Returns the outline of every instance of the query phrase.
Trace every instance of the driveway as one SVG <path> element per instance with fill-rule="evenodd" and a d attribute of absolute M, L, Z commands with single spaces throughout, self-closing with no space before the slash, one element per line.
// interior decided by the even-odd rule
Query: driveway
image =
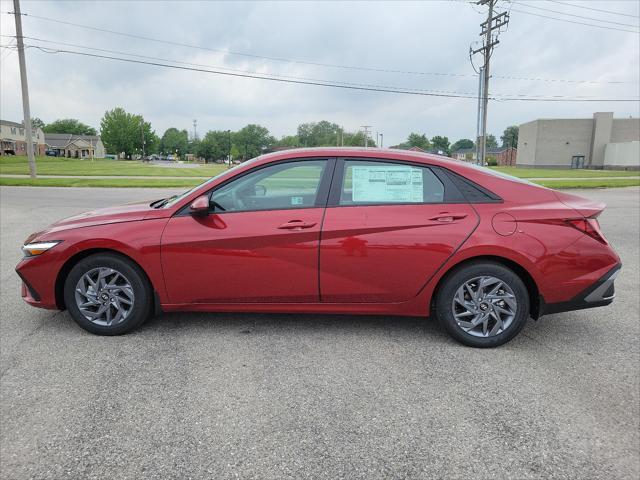
<path fill-rule="evenodd" d="M 174 192 L 139 189 L 1 187 L 0 192 L 0 306 L 0 384 L 1 442 L 0 471 L 4 479 L 258 478 L 262 479 L 349 478 L 570 478 L 637 479 L 640 475 L 640 335 L 639 306 L 640 276 L 638 252 L 640 189 L 632 188 L 577 192 L 610 205 L 601 218 L 602 228 L 623 259 L 623 270 L 617 281 L 618 298 L 611 307 L 555 315 L 529 322 L 518 338 L 501 348 L 483 351 L 455 344 L 434 322 L 419 318 L 244 314 L 168 314 L 152 320 L 135 333 L 120 337 L 96 337 L 78 328 L 68 314 L 33 309 L 22 303 L 18 293 L 19 281 L 13 270 L 20 256 L 19 247 L 27 235 L 58 218 L 103 205 L 161 197 Z"/>

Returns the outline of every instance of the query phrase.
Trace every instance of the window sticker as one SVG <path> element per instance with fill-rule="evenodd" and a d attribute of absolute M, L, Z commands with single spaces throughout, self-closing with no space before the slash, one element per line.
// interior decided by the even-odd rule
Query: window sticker
<path fill-rule="evenodd" d="M 352 202 L 397 202 L 418 203 L 424 201 L 423 177 L 421 169 L 409 166 L 393 165 L 386 165 L 382 166 L 352 166 Z"/>
<path fill-rule="evenodd" d="M 294 196 L 292 197 L 291 198 L 291 205 L 302 205 L 303 203 L 303 197 L 299 196 Z"/>

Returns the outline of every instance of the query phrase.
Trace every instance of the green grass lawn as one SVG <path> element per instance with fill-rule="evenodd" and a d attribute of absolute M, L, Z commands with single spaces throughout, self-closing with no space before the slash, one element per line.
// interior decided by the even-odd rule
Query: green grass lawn
<path fill-rule="evenodd" d="M 161 167 L 143 163 L 139 161 L 113 160 L 103 159 L 86 160 L 52 157 L 36 157 L 37 173 L 43 175 L 78 175 L 131 176 L 210 177 L 216 175 L 227 168 L 219 164 L 203 165 L 196 168 Z M 28 174 L 29 170 L 26 156 L 0 156 L 0 175 L 7 174 Z"/>
<path fill-rule="evenodd" d="M 218 174 L 227 168 L 223 165 L 205 165 L 194 168 L 161 167 L 134 161 L 96 159 L 94 160 L 67 159 L 54 157 L 37 157 L 37 173 L 43 175 L 107 176 L 112 178 L 95 179 L 83 178 L 15 178 L 1 177 L 7 174 L 28 174 L 28 164 L 25 156 L 1 156 L 0 161 L 0 185 L 13 186 L 72 186 L 95 187 L 183 187 L 188 188 L 201 183 L 204 179 Z M 538 178 L 535 183 L 554 188 L 599 188 L 633 186 L 640 185 L 640 171 L 629 171 L 558 169 L 539 169 L 508 167 L 493 167 L 498 171 L 522 178 Z M 117 178 L 121 176 L 185 177 L 178 179 L 135 179 Z M 309 172 L 290 172 L 297 177 L 308 177 Z M 615 179 L 607 178 L 597 179 L 593 177 L 636 177 Z M 283 174 L 282 182 L 288 183 L 287 175 Z M 561 180 L 547 180 L 551 178 L 558 178 Z"/>
<path fill-rule="evenodd" d="M 640 186 L 640 178 L 630 178 L 626 179 L 574 179 L 552 180 L 537 180 L 533 182 L 537 184 L 556 189 L 587 188 L 608 188 L 619 187 Z"/>
<path fill-rule="evenodd" d="M 640 176 L 640 171 L 616 170 L 599 170 L 577 169 L 554 169 L 532 168 L 508 167 L 490 167 L 497 171 L 521 178 L 581 178 L 604 177 L 635 177 Z"/>
<path fill-rule="evenodd" d="M 173 187 L 180 187 L 186 190 L 198 184 L 202 183 L 202 179 L 195 178 L 175 179 L 139 179 L 117 178 L 117 177 L 102 179 L 78 178 L 38 178 L 34 179 L 28 178 L 24 178 L 0 177 L 0 186 L 34 186 L 57 187 L 145 187 L 153 188 L 158 187 L 168 188 Z"/>

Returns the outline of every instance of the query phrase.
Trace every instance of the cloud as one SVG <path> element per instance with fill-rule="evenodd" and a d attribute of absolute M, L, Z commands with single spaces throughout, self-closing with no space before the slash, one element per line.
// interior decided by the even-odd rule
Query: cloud
<path fill-rule="evenodd" d="M 26 36 L 91 47 L 239 70 L 333 81 L 476 93 L 477 81 L 468 60 L 469 43 L 479 40 L 480 9 L 465 2 L 51 2 L 22 1 L 22 9 L 25 13 L 175 42 L 205 46 L 217 52 L 125 37 L 27 17 L 23 21 Z M 29 48 L 27 55 L 32 114 L 48 121 L 69 116 L 98 127 L 105 110 L 118 106 L 145 116 L 159 133 L 172 126 L 190 129 L 196 117 L 200 134 L 209 129 L 237 129 L 248 123 L 262 123 L 276 136 L 293 133 L 300 122 L 327 119 L 354 131 L 366 123 L 385 135 L 385 145 L 401 142 L 410 131 L 448 136 L 452 139 L 475 136 L 476 100 L 411 96 L 307 86 L 207 74 L 62 54 L 49 54 Z M 613 97 L 638 96 L 638 83 L 618 85 L 511 80 L 498 77 L 511 76 L 602 81 L 622 80 L 638 82 L 640 49 L 637 35 L 576 25 L 512 12 L 508 31 L 503 33 L 492 59 L 492 93 Z M 490 102 L 489 131 L 499 135 L 506 126 L 542 117 L 589 117 L 595 111 L 614 111 L 617 116 L 639 115 L 639 103 L 600 103 Z M 3 53 L 0 77 L 0 116 L 13 120 L 22 118 L 22 110 L 16 53 Z M 334 65 L 382 68 L 390 70 L 457 73 L 470 76 L 414 75 L 275 61 L 224 53 L 228 51 Z M 637 2 L 592 2 L 592 6 L 639 15 Z M 3 35 L 14 35 L 13 17 L 5 14 L 0 17 L 0 29 Z M 588 15 L 586 10 L 556 6 L 569 12 Z M 12 10 L 12 2 L 1 1 L 2 11 Z M 624 17 L 599 16 L 616 21 Z M 79 49 L 46 44 L 52 48 Z"/>

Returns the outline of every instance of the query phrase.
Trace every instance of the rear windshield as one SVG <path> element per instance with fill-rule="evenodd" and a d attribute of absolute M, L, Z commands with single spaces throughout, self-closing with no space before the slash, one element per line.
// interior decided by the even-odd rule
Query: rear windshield
<path fill-rule="evenodd" d="M 527 180 L 504 173 L 490 168 L 477 165 L 470 163 L 466 165 L 475 169 L 483 172 L 503 179 L 512 181 L 531 185 L 535 185 L 535 184 Z"/>

